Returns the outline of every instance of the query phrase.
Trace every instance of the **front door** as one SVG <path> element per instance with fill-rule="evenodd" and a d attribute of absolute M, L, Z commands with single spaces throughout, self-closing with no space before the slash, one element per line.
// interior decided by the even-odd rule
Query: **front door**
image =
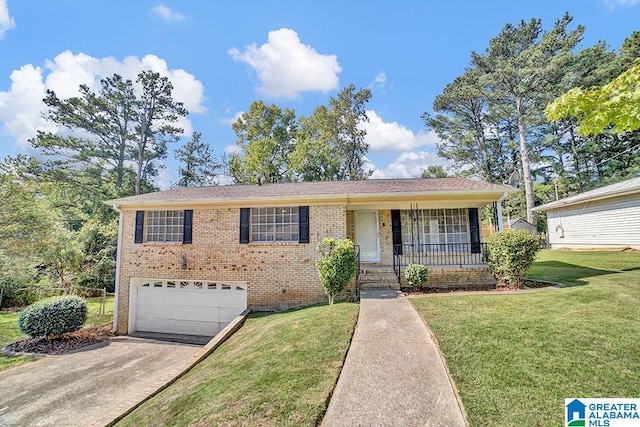
<path fill-rule="evenodd" d="M 378 211 L 356 211 L 355 220 L 355 237 L 356 243 L 359 247 L 360 251 L 360 258 L 361 262 L 380 262 L 380 249 L 379 240 L 378 217 Z"/>

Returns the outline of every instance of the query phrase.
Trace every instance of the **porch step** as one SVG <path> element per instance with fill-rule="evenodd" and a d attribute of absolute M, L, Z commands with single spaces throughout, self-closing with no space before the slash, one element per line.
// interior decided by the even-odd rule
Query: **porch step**
<path fill-rule="evenodd" d="M 360 290 L 375 289 L 393 289 L 400 290 L 400 286 L 396 279 L 395 281 L 391 282 L 364 282 L 366 283 L 359 282 L 359 286 Z"/>
<path fill-rule="evenodd" d="M 358 282 L 361 289 L 400 289 L 399 284 L 393 268 L 389 266 L 361 266 Z"/>

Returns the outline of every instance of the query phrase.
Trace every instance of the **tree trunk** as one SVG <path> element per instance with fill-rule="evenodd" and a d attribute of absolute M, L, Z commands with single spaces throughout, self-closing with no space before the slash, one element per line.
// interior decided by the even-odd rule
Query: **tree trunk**
<path fill-rule="evenodd" d="M 534 206 L 534 200 L 533 185 L 530 165 L 528 148 L 526 138 L 526 130 L 523 115 L 521 109 L 521 101 L 519 98 L 516 103 L 517 109 L 517 122 L 520 144 L 520 150 L 523 173 L 523 180 L 525 188 L 526 210 L 527 221 L 532 224 L 535 224 L 535 219 L 532 210 Z"/>
<path fill-rule="evenodd" d="M 116 189 L 119 190 L 122 188 L 123 180 L 124 165 L 125 149 L 125 142 L 122 142 L 120 147 L 116 175 Z"/>
<path fill-rule="evenodd" d="M 141 181 L 143 172 L 144 164 L 144 143 L 140 141 L 138 150 L 137 169 L 135 185 L 135 194 L 138 195 L 141 193 Z M 145 138 L 142 135 L 141 138 Z"/>
<path fill-rule="evenodd" d="M 570 134 L 570 139 L 573 159 L 574 165 L 573 165 L 575 173 L 578 183 L 578 188 L 579 192 L 584 192 L 584 178 L 582 168 L 580 167 L 579 158 L 580 156 L 577 148 L 575 134 L 574 130 L 574 126 L 572 125 L 569 130 Z"/>

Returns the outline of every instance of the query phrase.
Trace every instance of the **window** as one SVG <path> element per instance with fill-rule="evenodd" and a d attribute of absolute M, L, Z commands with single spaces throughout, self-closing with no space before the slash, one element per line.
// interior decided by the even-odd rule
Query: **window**
<path fill-rule="evenodd" d="M 192 226 L 193 210 L 159 210 L 157 211 L 136 211 L 136 218 L 134 242 L 137 243 L 147 242 L 164 243 L 183 243 L 187 244 L 191 243 L 192 237 Z"/>
<path fill-rule="evenodd" d="M 183 238 L 184 216 L 184 211 L 146 211 L 146 228 L 145 241 L 150 242 L 182 242 Z"/>
<path fill-rule="evenodd" d="M 401 211 L 401 222 L 402 242 L 406 244 L 412 244 L 417 248 L 417 244 L 443 244 L 466 243 L 470 242 L 468 209 L 425 209 L 423 210 Z"/>
<path fill-rule="evenodd" d="M 309 227 L 309 206 L 300 206 L 296 207 L 240 208 L 239 229 L 239 243 L 243 244 L 247 244 L 251 242 L 288 242 L 309 243 L 310 232 Z"/>
<path fill-rule="evenodd" d="M 299 242 L 299 211 L 298 207 L 269 207 L 267 208 L 252 208 L 250 211 L 250 241 L 255 242 Z"/>

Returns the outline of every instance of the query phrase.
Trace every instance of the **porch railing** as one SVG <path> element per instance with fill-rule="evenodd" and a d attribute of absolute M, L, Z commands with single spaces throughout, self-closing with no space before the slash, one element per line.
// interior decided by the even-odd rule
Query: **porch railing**
<path fill-rule="evenodd" d="M 360 254 L 360 249 L 359 245 L 355 245 L 356 263 L 355 284 L 355 292 L 357 297 L 359 297 L 359 279 L 361 267 Z"/>
<path fill-rule="evenodd" d="M 397 277 L 399 281 L 402 267 L 412 264 L 421 264 L 427 266 L 458 266 L 481 265 L 487 263 L 487 247 L 486 243 L 451 243 L 449 244 L 410 244 L 394 245 L 393 266 Z"/>

